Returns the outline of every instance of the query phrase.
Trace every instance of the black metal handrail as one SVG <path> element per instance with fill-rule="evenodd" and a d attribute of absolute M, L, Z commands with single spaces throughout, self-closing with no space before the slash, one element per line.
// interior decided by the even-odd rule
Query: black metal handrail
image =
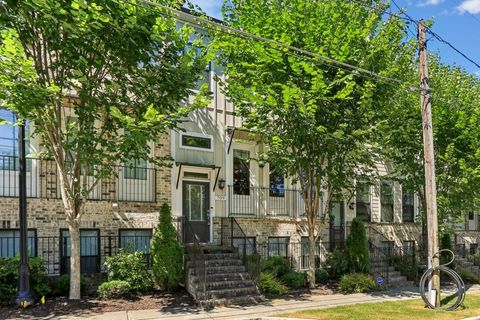
<path fill-rule="evenodd" d="M 368 242 L 369 244 L 369 250 L 370 254 L 371 266 L 370 265 L 371 270 L 373 266 L 372 264 L 375 263 L 380 263 L 380 272 L 376 272 L 384 279 L 387 284 L 389 283 L 390 260 L 386 253 L 382 250 L 376 246 L 369 240 Z M 370 273 L 374 274 L 373 272 Z"/>
<path fill-rule="evenodd" d="M 190 262 L 195 266 L 194 270 L 196 278 L 194 279 L 190 278 L 190 272 L 186 266 L 184 270 L 187 271 L 187 289 L 189 285 L 196 286 L 197 291 L 191 292 L 191 293 L 198 302 L 206 299 L 206 287 L 207 289 L 206 280 L 207 276 L 206 267 L 206 258 L 198 236 L 195 232 L 190 222 L 186 217 L 182 217 L 182 237 Z"/>
<path fill-rule="evenodd" d="M 256 282 L 260 274 L 260 255 L 258 254 L 255 242 L 247 236 L 234 217 L 223 217 L 221 221 L 221 245 L 236 248 L 239 255 L 247 271 L 251 275 L 252 280 Z"/>

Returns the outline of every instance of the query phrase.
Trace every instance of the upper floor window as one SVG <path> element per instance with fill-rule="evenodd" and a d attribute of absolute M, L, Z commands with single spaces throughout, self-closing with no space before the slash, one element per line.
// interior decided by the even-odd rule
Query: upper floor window
<path fill-rule="evenodd" d="M 282 174 L 275 169 L 277 169 L 275 165 L 276 164 L 270 164 L 270 168 L 269 179 L 270 183 L 269 186 L 269 195 L 272 197 L 284 197 L 285 195 L 285 183 L 283 174 Z"/>
<path fill-rule="evenodd" d="M 19 166 L 18 159 L 18 126 L 14 126 L 9 124 L 0 125 L 0 170 L 18 170 Z M 0 108 L 0 119 L 2 119 L 13 123 L 18 121 L 16 114 L 9 110 Z M 25 142 L 27 155 L 29 152 L 28 127 L 28 123 L 26 126 L 26 138 Z M 29 170 L 31 164 L 30 161 L 27 161 L 27 170 Z"/>
<path fill-rule="evenodd" d="M 213 147 L 212 138 L 211 136 L 192 133 L 181 133 L 180 146 L 180 147 L 188 149 L 190 148 L 195 149 L 201 149 L 207 151 L 213 151 Z"/>
<path fill-rule="evenodd" d="M 365 181 L 361 180 L 357 182 L 356 189 L 356 217 L 363 221 L 370 222 L 370 185 Z"/>
<path fill-rule="evenodd" d="M 250 162 L 249 160 L 250 156 L 250 152 L 245 150 L 235 149 L 233 151 L 233 190 L 234 194 L 243 195 L 250 195 Z"/>
<path fill-rule="evenodd" d="M 381 195 L 381 222 L 394 222 L 394 199 L 393 186 L 391 182 L 385 179 L 381 181 L 380 191 Z"/>
<path fill-rule="evenodd" d="M 404 189 L 402 191 L 402 216 L 403 222 L 414 222 L 414 216 L 415 212 L 414 207 L 414 193 L 411 191 Z"/>

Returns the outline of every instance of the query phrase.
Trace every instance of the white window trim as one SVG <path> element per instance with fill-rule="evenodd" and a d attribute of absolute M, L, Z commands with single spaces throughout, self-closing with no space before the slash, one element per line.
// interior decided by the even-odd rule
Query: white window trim
<path fill-rule="evenodd" d="M 197 151 L 214 152 L 214 140 L 212 135 L 200 133 L 192 132 L 181 132 L 180 135 L 179 144 L 179 148 L 182 149 L 193 150 Z M 209 149 L 205 148 L 193 147 L 189 146 L 185 146 L 182 144 L 183 138 L 184 135 L 188 136 L 192 136 L 202 138 L 206 138 L 210 139 L 211 143 Z"/>

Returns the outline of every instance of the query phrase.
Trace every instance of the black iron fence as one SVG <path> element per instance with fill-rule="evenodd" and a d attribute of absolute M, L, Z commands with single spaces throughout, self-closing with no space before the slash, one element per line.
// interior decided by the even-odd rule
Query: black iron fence
<path fill-rule="evenodd" d="M 295 189 L 273 188 L 250 187 L 246 189 L 237 190 L 234 186 L 228 186 L 228 213 L 230 217 L 257 217 L 261 216 L 282 217 L 296 217 L 304 215 L 305 211 L 305 206 L 303 197 L 300 191 Z"/>
<path fill-rule="evenodd" d="M 81 272 L 85 274 L 90 273 L 99 273 L 105 271 L 104 264 L 107 257 L 118 255 L 122 249 L 128 252 L 138 251 L 144 253 L 148 265 L 150 265 L 150 244 L 151 236 L 80 236 L 80 258 Z M 55 275 L 69 273 L 70 269 L 70 258 L 71 250 L 70 239 L 67 237 L 28 237 L 28 245 L 31 256 L 42 258 L 48 274 Z M 19 254 L 19 237 L 0 237 L 0 257 L 12 257 Z"/>
<path fill-rule="evenodd" d="M 115 168 L 117 173 L 115 177 L 101 179 L 95 183 L 94 178 L 86 173 L 85 180 L 87 187 L 92 188 L 87 198 L 91 200 L 125 201 L 146 202 L 155 202 L 156 188 L 156 168 L 124 166 L 126 165 L 117 165 Z M 61 199 L 61 194 L 58 169 L 54 160 L 47 159 L 27 158 L 27 197 L 34 198 Z M 18 172 L 19 168 L 18 157 L 4 156 L 0 156 L 0 197 L 18 197 L 19 188 L 18 183 Z"/>

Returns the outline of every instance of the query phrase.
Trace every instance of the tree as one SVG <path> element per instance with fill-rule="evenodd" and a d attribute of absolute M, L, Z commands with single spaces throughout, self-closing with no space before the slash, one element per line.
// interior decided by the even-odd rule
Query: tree
<path fill-rule="evenodd" d="M 168 204 L 164 203 L 161 208 L 159 224 L 155 231 L 154 235 L 151 242 L 152 269 L 155 280 L 162 288 L 169 291 L 177 288 L 183 277 L 183 250 L 177 238 L 177 234 L 172 222 L 171 210 Z"/>
<path fill-rule="evenodd" d="M 276 170 L 298 181 L 305 201 L 309 242 L 309 284 L 314 287 L 315 253 L 315 243 L 319 236 L 318 228 L 323 218 L 319 222 L 318 216 L 325 217 L 333 194 L 343 194 L 348 198 L 353 193 L 355 178 L 360 175 L 374 174 L 375 146 L 372 135 L 376 122 L 376 112 L 395 88 L 391 83 L 362 75 L 358 72 L 352 72 L 325 62 L 320 58 L 311 58 L 296 53 L 283 47 L 226 33 L 218 33 L 214 42 L 221 64 L 226 67 L 223 89 L 234 102 L 237 114 L 243 117 L 245 128 L 255 134 L 259 142 L 265 144 L 265 152 L 259 156 L 275 164 Z M 405 59 L 410 61 L 413 53 L 410 46 L 401 42 L 405 34 L 403 22 L 393 16 L 383 21 L 382 14 L 387 6 L 381 1 L 364 1 L 370 5 L 376 6 L 379 10 L 371 10 L 350 1 L 264 0 L 234 0 L 224 6 L 224 18 L 231 26 L 324 56 L 394 77 L 400 74 Z"/>
<path fill-rule="evenodd" d="M 20 1 L 8 1 L 1 2 L 0 17 L 2 26 L 0 56 L 0 99 L 7 108 L 17 113 L 20 119 L 28 119 L 34 126 L 34 132 L 42 142 L 42 155 L 53 157 L 57 167 L 60 189 L 71 239 L 71 268 L 70 299 L 80 299 L 80 251 L 79 228 L 88 194 L 97 184 L 101 178 L 116 175 L 114 165 L 121 161 L 130 165 L 140 158 L 162 165 L 164 160 L 151 156 L 149 143 L 170 130 L 193 108 L 204 106 L 207 100 L 204 87 L 194 99 L 188 100 L 206 64 L 203 41 L 200 37 L 192 42 L 193 29 L 184 25 L 178 29 L 176 20 L 167 17 L 157 8 L 148 8 L 119 0 L 85 1 L 32 0 Z M 178 7 L 184 1 L 166 0 L 161 3 Z"/>
<path fill-rule="evenodd" d="M 369 273 L 370 269 L 370 258 L 368 241 L 364 225 L 362 221 L 356 218 L 352 222 L 350 234 L 348 236 L 346 240 L 346 253 L 349 267 L 349 271 L 353 273 Z"/>
<path fill-rule="evenodd" d="M 441 63 L 439 57 L 432 54 L 429 58 L 429 68 L 432 105 L 436 170 L 438 197 L 439 225 L 441 230 L 448 230 L 455 221 L 466 211 L 472 211 L 479 207 L 480 195 L 478 188 L 480 181 L 480 113 L 478 107 L 480 103 L 480 80 L 458 67 Z M 418 193 L 423 208 L 425 208 L 421 110 L 417 93 L 396 92 L 384 109 L 383 121 L 377 127 L 382 153 L 392 164 L 392 178 L 402 183 L 402 187 Z M 416 64 L 411 64 L 411 84 L 416 80 Z"/>

